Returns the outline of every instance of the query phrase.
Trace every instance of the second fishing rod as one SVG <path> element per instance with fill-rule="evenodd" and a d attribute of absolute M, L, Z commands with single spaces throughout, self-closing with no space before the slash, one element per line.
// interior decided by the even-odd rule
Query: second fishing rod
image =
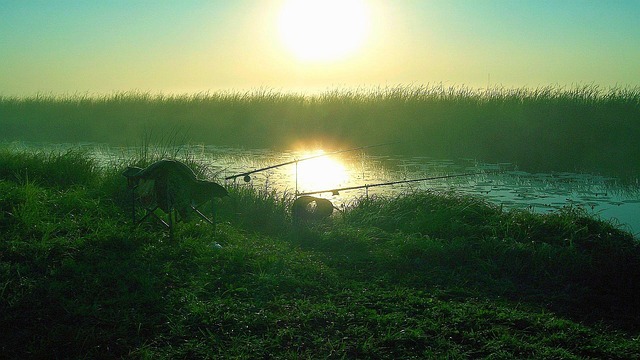
<path fill-rule="evenodd" d="M 415 182 L 419 182 L 432 180 L 447 179 L 451 178 L 472 176 L 499 173 L 499 171 L 491 172 L 486 172 L 483 171 L 479 172 L 463 173 L 444 175 L 438 176 L 426 177 L 414 179 L 409 179 L 369 184 L 329 189 L 305 192 L 300 193 L 296 193 L 296 196 L 301 196 L 318 194 L 325 193 L 331 193 L 334 195 L 338 195 L 340 191 L 345 191 L 359 189 L 363 189 L 367 190 L 374 187 L 385 186 Z"/>

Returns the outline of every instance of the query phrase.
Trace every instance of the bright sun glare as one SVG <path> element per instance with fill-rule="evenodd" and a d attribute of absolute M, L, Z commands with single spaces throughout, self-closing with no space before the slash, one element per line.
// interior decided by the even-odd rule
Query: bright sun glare
<path fill-rule="evenodd" d="M 298 188 L 303 191 L 322 190 L 330 190 L 342 186 L 347 179 L 347 172 L 344 165 L 340 162 L 330 157 L 320 157 L 309 160 L 298 162 L 297 169 L 297 178 Z M 316 156 L 324 153 L 321 151 L 306 154 L 301 158 Z M 296 171 L 294 166 L 294 172 Z M 296 176 L 295 172 L 293 175 Z"/>
<path fill-rule="evenodd" d="M 369 30 L 370 23 L 369 10 L 363 0 L 288 0 L 281 9 L 279 20 L 279 26 L 280 38 L 287 48 L 299 59 L 305 61 L 329 61 L 341 59 L 351 54 L 363 45 Z"/>

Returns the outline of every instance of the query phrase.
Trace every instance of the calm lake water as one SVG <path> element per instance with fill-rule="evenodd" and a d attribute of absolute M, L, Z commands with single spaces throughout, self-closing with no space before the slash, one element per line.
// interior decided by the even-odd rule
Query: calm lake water
<path fill-rule="evenodd" d="M 602 219 L 611 221 L 634 234 L 638 238 L 640 234 L 640 186 L 623 186 L 616 179 L 595 175 L 571 173 L 530 173 L 518 170 L 516 165 L 508 163 L 487 164 L 473 159 L 437 159 L 426 157 L 373 156 L 362 150 L 323 155 L 322 151 L 291 151 L 279 152 L 263 149 L 242 149 L 211 146 L 180 147 L 179 156 L 187 154 L 208 167 L 209 178 L 215 178 L 218 182 L 252 187 L 269 191 L 296 193 L 327 191 L 313 195 L 331 200 L 337 206 L 347 206 L 356 198 L 368 195 L 392 196 L 418 190 L 447 191 L 478 196 L 507 209 L 520 208 L 541 213 L 555 211 L 566 206 L 579 206 Z M 46 147 L 62 150 L 81 147 L 103 164 L 118 164 L 139 154 L 139 149 L 132 147 L 125 148 L 91 144 L 63 144 Z M 445 176 L 457 174 L 472 174 L 463 176 L 379 186 L 375 185 L 389 182 Z M 243 173 L 290 162 L 290 164 L 252 173 L 248 178 L 241 176 L 229 178 Z M 12 146 L 33 148 L 34 145 L 12 144 Z M 330 191 L 347 187 L 362 187 L 357 189 Z M 169 154 L 176 155 L 173 149 Z"/>

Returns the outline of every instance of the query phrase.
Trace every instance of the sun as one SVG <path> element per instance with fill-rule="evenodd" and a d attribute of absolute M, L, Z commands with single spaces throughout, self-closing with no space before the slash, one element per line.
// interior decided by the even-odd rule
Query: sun
<path fill-rule="evenodd" d="M 300 161 L 297 166 L 293 169 L 292 175 L 296 177 L 298 187 L 303 190 L 315 190 L 332 189 L 343 185 L 348 178 L 347 171 L 344 165 L 339 161 L 330 157 L 323 156 L 314 158 L 310 160 Z M 306 152 L 303 158 L 323 155 L 324 151 Z"/>
<path fill-rule="evenodd" d="M 332 61 L 344 58 L 356 52 L 364 43 L 368 34 L 370 25 L 370 14 L 366 3 L 362 0 L 288 0 L 282 7 L 279 18 L 279 31 L 280 39 L 288 50 L 301 61 Z"/>

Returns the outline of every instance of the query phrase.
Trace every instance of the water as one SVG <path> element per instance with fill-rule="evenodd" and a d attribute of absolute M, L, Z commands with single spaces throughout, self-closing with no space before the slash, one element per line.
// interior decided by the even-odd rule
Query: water
<path fill-rule="evenodd" d="M 566 173 L 530 173 L 518 170 L 516 165 L 506 163 L 488 164 L 472 159 L 438 159 L 423 157 L 371 156 L 363 150 L 317 157 L 310 160 L 303 160 L 323 152 L 291 151 L 278 152 L 265 149 L 242 149 L 211 146 L 193 146 L 181 149 L 182 154 L 188 154 L 207 166 L 209 178 L 214 178 L 221 183 L 252 187 L 267 191 L 288 192 L 292 194 L 328 190 L 314 195 L 328 199 L 338 206 L 348 205 L 358 198 L 368 195 L 394 196 L 415 190 L 449 191 L 481 197 L 507 209 L 518 208 L 541 213 L 556 211 L 564 206 L 577 206 L 602 219 L 610 221 L 638 237 L 640 233 L 640 188 L 620 185 L 617 179 L 588 174 Z M 60 150 L 80 146 L 106 166 L 114 163 L 121 164 L 124 159 L 135 157 L 140 151 L 135 148 L 119 148 L 93 144 L 61 144 L 54 147 Z M 450 175 L 470 173 L 474 175 L 382 186 L 374 185 L 388 182 Z M 247 183 L 243 176 L 231 177 L 251 171 L 289 162 L 293 163 L 250 174 Z M 354 190 L 330 191 L 346 187 L 362 187 Z M 13 145 L 24 147 L 32 145 Z"/>

